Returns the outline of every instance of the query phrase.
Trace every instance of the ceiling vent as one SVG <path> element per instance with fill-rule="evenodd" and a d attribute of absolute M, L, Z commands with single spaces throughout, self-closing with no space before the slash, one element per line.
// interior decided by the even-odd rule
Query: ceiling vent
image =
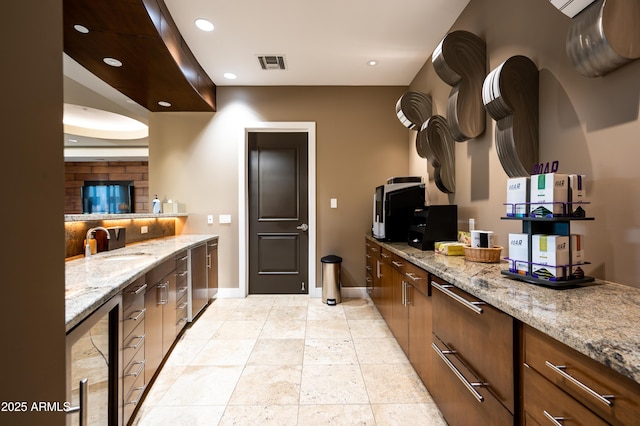
<path fill-rule="evenodd" d="M 258 60 L 262 69 L 265 70 L 285 70 L 286 68 L 285 59 L 284 55 L 258 55 Z"/>

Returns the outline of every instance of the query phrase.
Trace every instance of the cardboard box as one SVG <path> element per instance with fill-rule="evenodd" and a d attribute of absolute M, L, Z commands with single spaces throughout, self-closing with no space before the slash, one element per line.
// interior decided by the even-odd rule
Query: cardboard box
<path fill-rule="evenodd" d="M 434 242 L 434 250 L 438 253 L 451 256 L 464 256 L 464 248 L 465 244 L 458 242 L 452 242 L 447 241 L 443 242 Z"/>
<path fill-rule="evenodd" d="M 571 216 L 582 217 L 586 217 L 585 205 L 581 204 L 587 202 L 585 186 L 585 175 L 571 174 L 569 176 L 569 191 L 568 195 L 569 199 L 569 213 Z"/>
<path fill-rule="evenodd" d="M 528 234 L 524 233 L 509 233 L 508 256 L 510 260 L 510 271 L 519 274 L 527 275 L 529 270 L 528 257 L 529 253 L 528 240 Z"/>
<path fill-rule="evenodd" d="M 569 178 L 567 174 L 553 173 L 532 175 L 530 185 L 530 215 L 536 217 L 553 217 L 567 215 L 570 213 L 564 211 L 568 201 Z"/>
<path fill-rule="evenodd" d="M 566 267 L 569 263 L 569 237 L 557 235 L 543 235 L 537 234 L 532 236 L 532 272 L 542 279 L 552 279 L 565 280 L 568 274 L 568 268 Z"/>
<path fill-rule="evenodd" d="M 529 207 L 528 205 L 530 193 L 530 177 L 518 177 L 516 178 L 511 178 L 507 179 L 506 213 L 507 217 L 526 217 L 529 212 Z"/>
<path fill-rule="evenodd" d="M 571 265 L 577 265 L 584 264 L 585 260 L 584 249 L 584 236 L 579 234 L 571 234 Z M 584 275 L 584 271 L 578 266 L 570 266 L 570 275 Z"/>

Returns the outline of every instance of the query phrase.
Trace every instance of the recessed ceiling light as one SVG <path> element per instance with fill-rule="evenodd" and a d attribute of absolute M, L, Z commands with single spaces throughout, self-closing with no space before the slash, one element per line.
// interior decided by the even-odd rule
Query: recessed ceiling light
<path fill-rule="evenodd" d="M 237 75 L 233 73 L 227 72 L 226 74 L 225 72 L 223 76 L 228 79 L 232 80 L 237 78 Z"/>
<path fill-rule="evenodd" d="M 109 57 L 106 57 L 102 59 L 106 64 L 111 66 L 114 67 L 120 67 L 123 65 L 122 62 L 117 59 Z"/>
<path fill-rule="evenodd" d="M 199 18 L 195 20 L 195 25 L 200 29 L 203 31 L 210 32 L 214 30 L 214 25 L 208 20 L 203 18 Z"/>
<path fill-rule="evenodd" d="M 83 34 L 87 34 L 89 31 L 90 30 L 86 27 L 82 25 L 78 24 L 76 24 L 75 26 L 74 24 L 74 29 L 79 32 Z"/>
<path fill-rule="evenodd" d="M 375 66 L 379 63 L 378 62 L 377 60 L 369 60 L 367 63 L 367 65 L 371 66 Z"/>
<path fill-rule="evenodd" d="M 170 102 L 164 101 L 159 101 L 158 104 L 159 106 L 166 107 L 171 107 L 172 104 Z"/>

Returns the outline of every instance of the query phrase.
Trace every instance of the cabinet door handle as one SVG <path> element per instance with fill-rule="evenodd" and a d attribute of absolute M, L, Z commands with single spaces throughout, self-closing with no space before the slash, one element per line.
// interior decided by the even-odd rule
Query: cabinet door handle
<path fill-rule="evenodd" d="M 178 309 L 183 309 L 188 306 L 188 302 L 185 302 L 179 306 Z"/>
<path fill-rule="evenodd" d="M 142 292 L 146 290 L 147 286 L 146 282 L 145 284 L 144 284 L 136 289 L 135 291 L 131 291 L 130 293 L 134 295 L 138 295 L 142 293 Z"/>
<path fill-rule="evenodd" d="M 206 255 L 207 259 L 207 263 L 206 265 L 207 269 L 211 269 L 212 265 L 211 267 L 211 255 L 210 253 Z"/>
<path fill-rule="evenodd" d="M 143 395 L 146 388 L 146 385 L 132 389 L 132 394 L 134 391 L 138 391 L 140 392 L 137 399 L 126 402 L 125 405 L 132 405 L 137 406 L 141 399 Z"/>
<path fill-rule="evenodd" d="M 484 305 L 486 302 L 475 302 L 469 301 L 449 290 L 449 288 L 454 287 L 453 285 L 445 285 L 439 284 L 434 281 L 431 281 L 432 286 L 438 289 L 446 295 L 450 297 L 456 301 L 474 312 L 478 314 L 482 314 L 484 310 L 477 305 Z"/>
<path fill-rule="evenodd" d="M 183 277 L 188 274 L 188 271 L 183 271 L 181 272 L 176 274 L 177 277 Z"/>
<path fill-rule="evenodd" d="M 183 257 L 179 258 L 179 261 L 184 261 L 188 259 L 188 254 Z"/>
<path fill-rule="evenodd" d="M 65 410 L 66 414 L 72 414 L 78 412 L 79 414 L 79 426 L 88 426 L 88 378 L 83 378 L 79 383 L 79 406 L 70 407 Z"/>
<path fill-rule="evenodd" d="M 137 371 L 126 374 L 125 377 L 133 376 L 134 377 L 138 377 L 139 374 L 143 371 L 145 366 L 146 360 L 142 360 L 142 361 L 135 362 L 131 365 L 139 364 L 140 366 Z"/>
<path fill-rule="evenodd" d="M 482 403 L 484 401 L 484 397 L 474 388 L 477 387 L 488 386 L 487 383 L 474 382 L 474 383 L 468 381 L 464 376 L 446 356 L 448 354 L 455 354 L 455 351 L 441 351 L 435 343 L 432 343 L 432 348 L 464 385 L 474 397 L 478 402 Z"/>
<path fill-rule="evenodd" d="M 411 304 L 411 284 L 407 282 L 404 283 L 405 287 L 405 305 L 407 306 Z"/>
<path fill-rule="evenodd" d="M 128 346 L 124 347 L 124 349 L 137 349 L 144 341 L 146 336 L 146 332 L 145 334 L 133 337 Z M 132 345 L 131 343 L 134 339 L 138 339 L 138 341 L 136 344 Z"/>
<path fill-rule="evenodd" d="M 559 417 L 553 416 L 548 412 L 546 410 L 542 410 L 544 415 L 553 425 L 558 426 L 563 426 L 563 422 L 568 419 L 564 417 Z"/>
<path fill-rule="evenodd" d="M 569 381 L 576 386 L 601 403 L 609 407 L 613 406 L 615 395 L 602 395 L 581 382 L 569 374 L 565 372 L 566 366 L 560 365 L 556 365 L 552 363 L 547 360 L 544 364 L 557 374 L 563 378 Z"/>
<path fill-rule="evenodd" d="M 145 313 L 146 312 L 146 308 L 143 308 L 143 309 L 135 311 L 134 311 L 131 313 L 137 312 L 139 313 L 135 316 L 131 316 L 126 319 L 127 320 L 131 320 L 136 321 L 140 319 Z"/>
<path fill-rule="evenodd" d="M 406 284 L 403 280 L 401 283 L 401 304 L 404 306 L 406 306 Z"/>
<path fill-rule="evenodd" d="M 414 281 L 417 281 L 425 279 L 426 278 L 416 276 L 414 273 L 406 273 L 405 275 Z"/>
<path fill-rule="evenodd" d="M 403 266 L 403 263 L 401 262 L 395 261 L 390 262 L 395 266 L 399 268 Z"/>

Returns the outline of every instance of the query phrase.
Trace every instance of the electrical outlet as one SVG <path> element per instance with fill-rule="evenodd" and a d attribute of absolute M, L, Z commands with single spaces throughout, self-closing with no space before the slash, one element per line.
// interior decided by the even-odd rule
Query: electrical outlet
<path fill-rule="evenodd" d="M 207 215 L 207 224 L 213 224 L 214 222 L 213 215 Z"/>
<path fill-rule="evenodd" d="M 145 234 L 148 233 L 148 226 L 141 226 L 141 234 Z"/>

